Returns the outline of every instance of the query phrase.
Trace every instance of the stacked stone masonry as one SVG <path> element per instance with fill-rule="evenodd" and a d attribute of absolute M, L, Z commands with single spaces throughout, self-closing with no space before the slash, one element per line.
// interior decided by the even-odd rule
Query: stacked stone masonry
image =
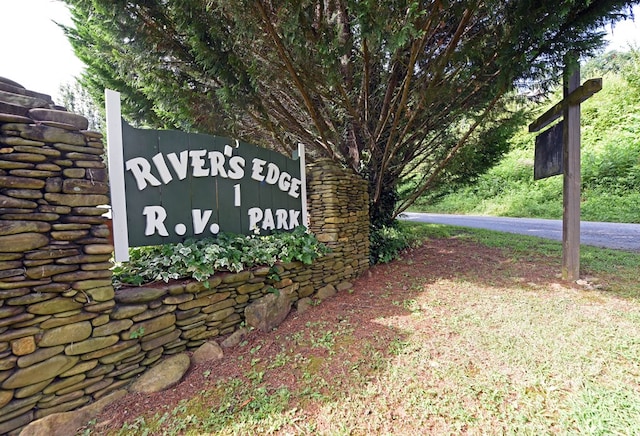
<path fill-rule="evenodd" d="M 327 160 L 308 166 L 308 195 L 311 231 L 333 251 L 310 266 L 295 262 L 276 266 L 277 276 L 267 266 L 237 273 L 218 274 L 206 283 L 186 281 L 113 291 L 111 267 L 112 249 L 108 224 L 100 205 L 109 204 L 107 173 L 103 157 L 102 135 L 87 130 L 87 120 L 54 105 L 49 96 L 27 90 L 15 82 L 0 77 L 0 434 L 17 434 L 27 423 L 50 414 L 77 409 L 129 384 L 137 376 L 167 356 L 196 348 L 205 342 L 231 333 L 242 324 L 246 306 L 277 288 L 293 301 L 310 296 L 326 286 L 340 289 L 368 268 L 368 202 L 366 182 L 351 172 L 339 168 Z"/>

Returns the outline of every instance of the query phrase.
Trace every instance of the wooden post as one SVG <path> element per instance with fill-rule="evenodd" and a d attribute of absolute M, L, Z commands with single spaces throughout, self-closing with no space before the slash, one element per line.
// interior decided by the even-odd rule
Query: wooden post
<path fill-rule="evenodd" d="M 563 234 L 562 277 L 566 280 L 579 280 L 580 254 L 580 201 L 581 181 L 580 158 L 580 104 L 587 99 L 602 89 L 602 79 L 590 79 L 580 86 L 580 70 L 577 56 L 568 55 L 563 78 L 563 100 L 558 103 L 529 125 L 529 132 L 537 132 L 549 125 L 560 117 L 563 116 L 563 142 L 562 146 L 563 154 Z M 542 178 L 560 173 L 542 174 Z"/>
<path fill-rule="evenodd" d="M 563 84 L 564 98 L 565 103 L 563 113 L 564 123 L 563 140 L 564 144 L 563 153 L 563 165 L 564 169 L 563 186 L 563 242 L 562 275 L 563 279 L 573 281 L 579 279 L 580 257 L 580 202 L 581 180 L 580 157 L 580 103 L 576 104 L 569 101 L 569 95 L 580 87 L 580 68 L 576 57 L 568 57 L 565 68 Z"/>

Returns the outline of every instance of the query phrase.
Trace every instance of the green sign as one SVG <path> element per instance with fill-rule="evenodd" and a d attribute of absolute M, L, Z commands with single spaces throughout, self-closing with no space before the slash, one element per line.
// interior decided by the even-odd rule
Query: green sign
<path fill-rule="evenodd" d="M 181 242 L 185 239 L 210 237 L 222 231 L 243 234 L 266 234 L 276 231 L 289 231 L 301 225 L 306 225 L 306 190 L 304 174 L 304 156 L 295 161 L 279 153 L 229 138 L 164 130 L 135 129 L 120 119 L 118 106 L 116 123 L 108 116 L 108 143 L 116 260 L 124 260 L 124 249 L 120 249 L 126 239 L 118 233 L 126 233 L 127 259 L 129 247 Z M 119 95 L 110 97 L 107 93 L 107 113 L 116 98 L 119 107 Z M 115 140 L 118 136 L 120 130 L 121 146 Z"/>

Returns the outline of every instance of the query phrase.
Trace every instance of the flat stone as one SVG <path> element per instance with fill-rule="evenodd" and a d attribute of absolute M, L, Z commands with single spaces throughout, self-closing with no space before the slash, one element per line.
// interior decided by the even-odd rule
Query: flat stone
<path fill-rule="evenodd" d="M 52 177 L 57 175 L 59 173 L 45 170 L 32 170 L 34 169 L 23 170 L 17 169 L 9 171 L 9 174 L 13 176 L 28 177 L 39 178 L 43 179 L 48 177 Z"/>
<path fill-rule="evenodd" d="M 83 356 L 82 355 L 82 360 L 87 360 L 100 359 L 106 356 L 110 356 L 136 346 L 139 345 L 134 339 L 130 341 L 121 341 L 109 347 L 89 353 Z M 105 365 L 109 365 L 114 362 L 118 362 L 123 359 L 115 359 L 111 362 L 106 363 L 102 362 Z M 96 371 L 92 371 L 92 373 L 87 375 L 92 377 L 98 375 L 99 375 Z M 110 368 L 109 373 L 114 369 Z M 100 374 L 104 374 L 101 371 Z"/>
<path fill-rule="evenodd" d="M 27 412 L 16 417 L 11 419 L 9 419 L 0 423 L 0 434 L 10 434 L 9 432 L 20 428 L 24 426 L 33 421 L 34 417 L 34 412 L 29 410 Z M 0 101 L 0 110 L 2 107 L 3 103 Z"/>
<path fill-rule="evenodd" d="M 14 282 L 6 281 L 0 281 L 0 290 L 9 290 L 28 287 L 33 287 L 43 285 L 49 282 L 46 280 L 18 280 Z"/>
<path fill-rule="evenodd" d="M 24 252 L 36 249 L 44 246 L 49 243 L 49 237 L 39 233 L 30 232 L 24 233 L 0 236 L 0 252 L 6 252 L 10 253 L 19 252 Z"/>
<path fill-rule="evenodd" d="M 117 363 L 121 362 L 125 359 L 139 354 L 141 350 L 140 344 L 136 344 L 115 353 L 111 353 L 99 359 L 100 363 L 104 365 L 113 363 Z"/>
<path fill-rule="evenodd" d="M 65 151 L 80 153 L 84 155 L 100 156 L 103 152 L 102 148 L 98 148 L 87 146 L 79 146 L 71 145 L 63 143 L 54 144 L 54 147 L 60 150 Z M 70 154 L 67 155 L 71 158 Z"/>
<path fill-rule="evenodd" d="M 53 277 L 53 281 L 58 282 L 74 282 L 90 280 L 95 279 L 101 279 L 110 278 L 113 274 L 110 270 L 92 271 L 85 271 L 82 270 L 78 271 L 73 271 L 71 272 L 58 274 Z"/>
<path fill-rule="evenodd" d="M 93 255 L 104 254 L 110 254 L 112 253 L 114 249 L 113 245 L 109 244 L 92 244 L 84 247 L 84 252 L 87 254 Z"/>
<path fill-rule="evenodd" d="M 44 197 L 43 196 L 42 192 L 34 190 L 28 189 L 6 189 L 4 192 L 7 196 L 15 198 L 26 199 L 36 200 Z"/>
<path fill-rule="evenodd" d="M 90 271 L 101 270 L 108 270 L 112 268 L 114 263 L 110 262 L 97 262 L 95 263 L 88 263 L 80 265 L 82 270 Z"/>
<path fill-rule="evenodd" d="M 30 305 L 27 309 L 28 312 L 33 314 L 40 315 L 55 314 L 80 309 L 83 305 L 71 299 L 62 297 L 51 299 L 43 302 Z"/>
<path fill-rule="evenodd" d="M 29 354 L 33 353 L 36 349 L 36 342 L 33 336 L 28 336 L 24 338 L 16 339 L 15 341 L 11 341 L 11 351 L 14 355 L 19 356 L 24 356 L 25 354 Z"/>
<path fill-rule="evenodd" d="M 85 290 L 112 285 L 112 282 L 110 278 L 106 279 L 96 279 L 82 280 L 76 281 L 71 284 L 72 288 L 76 290 Z M 108 270 L 107 273 L 111 273 Z"/>
<path fill-rule="evenodd" d="M 316 297 L 321 300 L 324 300 L 333 296 L 337 293 L 337 291 L 334 286 L 329 284 L 319 289 L 316 294 Z"/>
<path fill-rule="evenodd" d="M 68 178 L 84 178 L 86 173 L 86 169 L 80 168 L 69 168 L 63 170 L 63 175 Z"/>
<path fill-rule="evenodd" d="M 76 250 L 72 255 L 68 257 L 64 257 L 60 258 L 57 262 L 61 264 L 83 264 L 90 263 L 103 262 L 109 260 L 111 256 L 110 254 L 104 255 L 81 255 L 78 250 Z"/>
<path fill-rule="evenodd" d="M 73 256 L 79 254 L 79 249 L 75 248 L 63 248 L 47 247 L 37 251 L 25 254 L 26 259 L 34 260 L 45 259 L 54 259 L 61 258 L 69 256 Z"/>
<path fill-rule="evenodd" d="M 63 169 L 57 165 L 50 163 L 41 163 L 36 165 L 36 169 L 42 170 L 53 171 L 57 173 L 61 171 Z"/>
<path fill-rule="evenodd" d="M 79 206 L 81 207 L 74 207 L 71 212 L 75 215 L 100 216 L 103 215 L 107 212 L 107 209 L 100 207 L 85 207 Z"/>
<path fill-rule="evenodd" d="M 209 306 L 213 304 L 217 303 L 226 299 L 230 296 L 230 292 L 220 292 L 201 298 L 195 299 L 181 304 L 177 307 L 181 310 L 188 310 L 197 307 L 202 307 Z"/>
<path fill-rule="evenodd" d="M 49 347 L 57 345 L 66 344 L 82 341 L 90 337 L 92 330 L 91 322 L 85 321 L 79 323 L 67 325 L 43 331 L 42 335 L 39 341 L 37 342 L 39 347 Z"/>
<path fill-rule="evenodd" d="M 20 328 L 16 329 L 17 328 L 10 329 L 0 334 L 0 342 L 9 342 L 20 338 L 37 335 L 40 331 L 38 327 L 28 327 L 24 328 Z"/>
<path fill-rule="evenodd" d="M 75 179 L 67 179 L 63 181 L 62 191 L 63 193 L 72 194 L 105 194 L 109 192 L 109 187 L 107 183 L 92 181 L 93 180 Z"/>
<path fill-rule="evenodd" d="M 190 359 L 187 354 L 183 353 L 168 358 L 153 367 L 145 373 L 131 385 L 131 392 L 146 393 L 160 392 L 171 387 L 180 381 L 190 366 Z"/>
<path fill-rule="evenodd" d="M 63 353 L 64 347 L 61 345 L 59 346 L 38 348 L 35 352 L 20 357 L 17 362 L 17 366 L 20 368 L 24 368 L 29 367 L 35 364 L 46 360 L 52 357 Z"/>
<path fill-rule="evenodd" d="M 105 287 L 100 287 L 86 290 L 87 295 L 89 296 L 91 300 L 101 302 L 108 301 L 114 298 L 115 294 L 115 290 L 114 290 L 113 286 L 103 286 Z"/>
<path fill-rule="evenodd" d="M 93 313 L 81 312 L 81 313 L 69 316 L 63 317 L 56 317 L 50 318 L 42 322 L 40 326 L 43 330 L 51 329 L 65 325 L 73 324 L 89 320 L 93 320 L 97 315 Z"/>
<path fill-rule="evenodd" d="M 37 279 L 54 276 L 54 275 L 71 271 L 77 270 L 79 266 L 75 265 L 65 265 L 48 264 L 26 269 L 25 273 L 29 278 L 33 279 Z"/>
<path fill-rule="evenodd" d="M 1 384 L 3 389 L 13 389 L 26 386 L 53 378 L 71 368 L 78 361 L 78 357 L 74 356 L 57 355 L 26 368 L 19 369 Z"/>
<path fill-rule="evenodd" d="M 16 129 L 20 132 L 20 136 L 24 138 L 47 143 L 65 143 L 73 145 L 85 145 L 85 137 L 80 133 L 70 132 L 65 129 L 43 125 L 44 124 L 14 124 L 19 127 Z"/>
<path fill-rule="evenodd" d="M 176 295 L 171 295 L 167 297 L 162 300 L 164 304 L 171 305 L 178 305 L 188 301 L 190 301 L 194 299 L 194 295 L 192 294 L 180 294 Z"/>
<path fill-rule="evenodd" d="M 147 351 L 159 348 L 176 340 L 180 337 L 182 332 L 178 329 L 175 329 L 169 332 L 150 340 L 142 342 L 141 347 L 143 351 Z"/>
<path fill-rule="evenodd" d="M 30 293 L 30 288 L 17 288 L 19 289 L 5 290 L 0 291 L 0 300 L 4 300 L 25 295 Z M 0 306 L 0 319 L 5 317 L 14 315 L 13 310 L 15 309 L 11 309 L 11 312 L 3 312 L 3 309 L 9 309 L 4 307 Z"/>
<path fill-rule="evenodd" d="M 121 389 L 107 395 L 95 402 L 81 408 L 77 410 L 52 414 L 32 422 L 23 429 L 21 433 L 24 436 L 46 436 L 69 435 L 76 434 L 77 429 L 85 425 L 103 411 L 106 406 L 122 398 L 127 394 L 127 390 Z"/>
<path fill-rule="evenodd" d="M 60 151 L 47 147 L 41 146 L 45 143 L 39 143 L 31 140 L 32 145 L 15 145 L 14 147 L 15 151 L 25 153 L 37 154 L 53 158 L 57 158 L 61 155 Z M 55 171 L 56 173 L 60 171 L 60 167 L 56 165 L 45 163 L 41 163 L 35 166 L 35 170 Z M 44 160 L 38 159 L 39 162 L 44 162 Z"/>
<path fill-rule="evenodd" d="M 51 382 L 52 384 L 53 379 L 49 379 L 38 383 L 32 384 L 15 390 L 14 398 L 19 399 L 23 399 L 31 397 L 35 395 L 42 395 L 43 389 L 47 387 Z"/>
<path fill-rule="evenodd" d="M 111 336 L 97 337 L 93 337 L 80 342 L 75 342 L 65 347 L 65 355 L 80 355 L 85 354 L 108 347 L 113 345 L 119 341 L 119 335 L 109 335 Z"/>
<path fill-rule="evenodd" d="M 244 314 L 247 325 L 251 326 L 264 332 L 268 332 L 279 325 L 287 316 L 291 308 L 291 301 L 288 296 L 283 293 L 278 294 L 270 293 L 255 301 L 245 308 Z"/>
<path fill-rule="evenodd" d="M 50 293 L 48 292 L 59 293 L 64 292 L 69 290 L 70 289 L 68 285 L 69 284 L 59 283 L 47 283 L 49 284 L 38 286 L 33 288 L 34 291 L 39 292 Z"/>
<path fill-rule="evenodd" d="M 0 90 L 0 101 L 12 104 L 21 106 L 27 108 L 44 108 L 48 106 L 48 102 L 41 98 L 24 95 L 6 91 Z"/>
<path fill-rule="evenodd" d="M 71 125 L 78 130 L 86 130 L 88 127 L 88 120 L 83 116 L 64 111 L 49 109 L 36 108 L 29 110 L 28 114 L 33 120 L 42 121 L 51 121 L 63 123 Z"/>
<path fill-rule="evenodd" d="M 53 204 L 57 204 L 69 206 L 95 206 L 103 204 L 109 204 L 109 200 L 108 196 L 99 194 L 62 194 L 54 192 L 47 192 L 45 195 L 45 199 Z M 96 253 L 87 253 L 90 254 L 98 254 Z"/>
<path fill-rule="evenodd" d="M 230 274 L 227 275 L 222 278 L 222 282 L 226 284 L 230 284 L 249 280 L 251 278 L 251 274 L 253 274 L 249 271 L 244 271 L 242 272 Z"/>
<path fill-rule="evenodd" d="M 77 375 L 70 376 L 52 383 L 46 388 L 42 391 L 46 395 L 56 393 L 60 390 L 78 383 L 82 381 L 87 377 L 83 374 L 75 374 Z M 51 401 L 40 401 L 38 405 L 45 408 L 50 407 L 57 404 L 60 404 L 60 400 L 64 401 L 60 395 L 58 398 Z M 82 396 L 82 392 L 79 392 L 80 396 Z M 58 403 L 55 402 L 57 399 Z"/>
<path fill-rule="evenodd" d="M 36 164 L 23 162 L 18 162 L 0 159 L 0 169 L 9 170 L 13 169 L 34 168 Z M 7 156 L 5 155 L 4 155 L 0 153 L 0 156 Z"/>
<path fill-rule="evenodd" d="M 70 369 L 59 376 L 63 377 L 67 377 L 72 376 L 78 374 L 84 374 L 96 368 L 99 362 L 96 360 L 92 360 L 90 361 L 80 362 Z"/>
<path fill-rule="evenodd" d="M 161 305 L 154 309 L 149 309 L 142 313 L 134 316 L 132 321 L 136 322 L 143 321 L 149 319 L 154 318 L 167 313 L 174 312 L 177 306 L 175 305 Z"/>
<path fill-rule="evenodd" d="M 248 335 L 249 331 L 247 328 L 241 327 L 234 332 L 221 343 L 222 348 L 230 348 L 236 346 Z"/>
<path fill-rule="evenodd" d="M 33 304 L 38 303 L 49 300 L 55 297 L 57 295 L 54 293 L 41 293 L 33 292 L 26 295 L 5 300 L 6 304 L 12 306 L 27 306 Z"/>
<path fill-rule="evenodd" d="M 296 309 L 299 313 L 303 313 L 310 309 L 314 304 L 312 299 L 307 297 L 299 299 L 296 303 Z"/>
<path fill-rule="evenodd" d="M 144 304 L 140 304 L 136 305 L 119 306 L 115 308 L 111 315 L 111 319 L 127 319 L 131 318 L 136 315 L 145 311 L 148 306 Z"/>
<path fill-rule="evenodd" d="M 87 230 L 67 230 L 63 231 L 51 231 L 51 237 L 56 240 L 63 241 L 74 241 L 83 237 L 87 236 L 90 232 Z"/>
<path fill-rule="evenodd" d="M 10 390 L 0 390 L 0 408 L 4 407 L 7 404 L 13 399 L 14 395 L 14 391 Z"/>
<path fill-rule="evenodd" d="M 227 308 L 232 307 L 236 305 L 235 299 L 227 299 L 217 303 L 207 306 L 202 309 L 202 312 L 206 314 L 210 314 Z"/>
<path fill-rule="evenodd" d="M 218 311 L 212 313 L 207 317 L 207 321 L 209 322 L 216 321 L 221 321 L 225 319 L 234 313 L 235 313 L 235 309 L 232 307 L 230 308 L 229 308 Z"/>
<path fill-rule="evenodd" d="M 237 289 L 238 294 L 242 295 L 245 294 L 249 294 L 260 290 L 264 287 L 264 283 L 258 283 L 250 284 L 252 283 L 248 283 L 246 284 L 240 285 Z"/>
<path fill-rule="evenodd" d="M 24 269 L 25 268 L 21 267 L 20 268 L 10 269 L 8 269 L 0 271 L 0 279 L 3 279 L 11 277 L 20 276 L 24 275 Z"/>
<path fill-rule="evenodd" d="M 74 162 L 75 166 L 90 169 L 88 168 L 95 169 L 101 169 L 105 168 L 105 164 L 100 160 L 90 161 L 92 160 L 79 160 Z"/>
<path fill-rule="evenodd" d="M 128 319 L 124 319 L 108 322 L 109 323 L 94 328 L 93 334 L 95 337 L 106 336 L 121 332 L 128 329 L 133 325 L 133 321 Z"/>
<path fill-rule="evenodd" d="M 159 317 L 153 319 L 140 322 L 135 324 L 130 328 L 128 332 L 124 333 L 127 338 L 131 338 L 131 334 L 138 331 L 144 331 L 144 334 L 150 334 L 154 332 L 158 331 L 170 326 L 175 325 L 176 318 L 174 313 L 166 314 Z"/>
<path fill-rule="evenodd" d="M 19 198 L 12 197 L 3 195 L 0 195 L 0 208 L 9 209 L 7 208 L 18 209 L 33 209 L 37 208 L 38 204 L 36 202 Z"/>
<path fill-rule="evenodd" d="M 135 304 L 149 302 L 157 299 L 167 294 L 167 290 L 164 288 L 157 288 L 141 287 L 139 288 L 127 288 L 119 290 L 115 295 L 115 299 L 118 303 L 125 304 Z"/>
<path fill-rule="evenodd" d="M 60 218 L 60 215 L 52 213 L 40 213 L 31 212 L 27 213 L 19 213 L 3 214 L 1 218 L 12 220 L 24 220 L 47 221 L 54 221 Z"/>

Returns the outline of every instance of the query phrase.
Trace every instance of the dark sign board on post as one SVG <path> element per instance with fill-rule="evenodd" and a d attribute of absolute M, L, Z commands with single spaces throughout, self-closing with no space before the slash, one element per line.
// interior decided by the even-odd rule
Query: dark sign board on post
<path fill-rule="evenodd" d="M 276 152 L 228 138 L 166 130 L 137 129 L 130 126 L 121 119 L 119 93 L 107 89 L 107 126 L 115 252 L 117 261 L 128 261 L 128 248 L 132 247 L 180 242 L 187 238 L 202 238 L 215 235 L 221 231 L 243 234 L 267 234 L 273 231 L 289 231 L 301 225 L 307 226 L 306 189 L 304 166 L 304 149 L 300 147 L 297 160 L 290 159 Z"/>
<path fill-rule="evenodd" d="M 538 135 L 535 140 L 534 175 L 534 180 L 537 180 L 549 177 L 563 174 L 563 121 L 560 122 Z"/>

